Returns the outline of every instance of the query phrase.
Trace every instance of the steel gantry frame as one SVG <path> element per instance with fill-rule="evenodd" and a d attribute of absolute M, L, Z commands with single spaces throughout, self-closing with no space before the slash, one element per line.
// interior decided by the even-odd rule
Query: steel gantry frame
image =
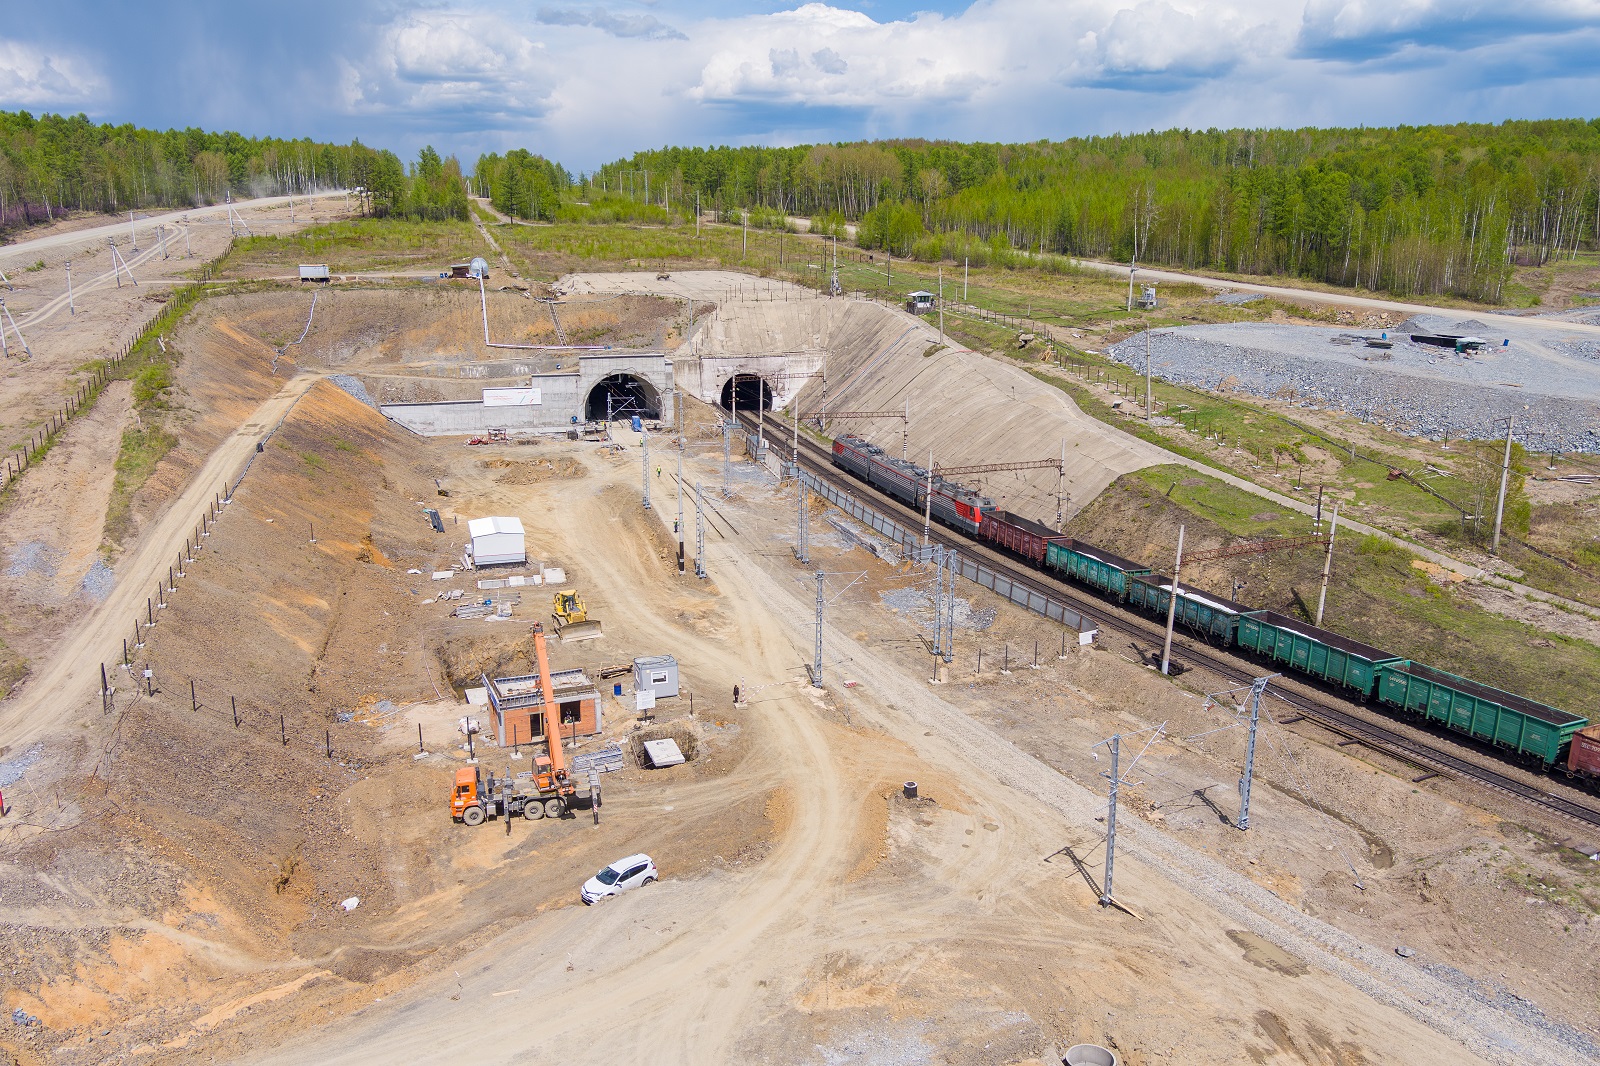
<path fill-rule="evenodd" d="M 1064 522 L 1065 487 L 1065 443 L 1063 440 L 1063 453 L 1061 457 L 1042 460 L 979 464 L 945 467 L 930 461 L 930 476 L 951 477 L 966 474 L 1015 471 L 1037 469 L 1054 469 L 1058 472 L 1056 525 L 1059 530 Z"/>
<path fill-rule="evenodd" d="M 893 419 L 900 419 L 902 423 L 902 460 L 909 460 L 909 399 L 902 410 L 858 411 L 829 411 L 824 407 L 798 416 L 808 421 L 815 420 L 819 430 L 826 433 L 828 420 Z"/>

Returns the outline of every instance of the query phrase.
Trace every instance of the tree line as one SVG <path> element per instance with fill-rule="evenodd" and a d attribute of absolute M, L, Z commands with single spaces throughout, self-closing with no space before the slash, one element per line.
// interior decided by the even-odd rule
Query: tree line
<path fill-rule="evenodd" d="M 302 139 L 261 138 L 191 129 L 158 131 L 132 125 L 93 124 L 87 117 L 0 111 L 0 232 L 50 221 L 65 211 L 121 212 L 157 208 L 177 208 L 219 202 L 225 198 L 307 193 L 326 189 L 366 187 L 374 214 L 422 218 L 467 217 L 467 198 L 459 163 L 427 147 L 409 170 L 393 152 L 372 148 L 355 139 L 345 145 Z"/>
<path fill-rule="evenodd" d="M 573 196 L 611 195 L 683 212 L 696 202 L 715 210 L 762 208 L 780 213 L 854 220 L 861 245 L 916 259 L 971 258 L 975 261 L 1016 250 L 1248 273 L 1287 275 L 1404 295 L 1454 294 L 1492 302 L 1502 299 L 1513 265 L 1539 265 L 1600 248 L 1600 118 L 1378 129 L 1178 130 L 1018 144 L 967 144 L 911 140 L 792 147 L 670 147 L 636 153 L 576 179 Z"/>

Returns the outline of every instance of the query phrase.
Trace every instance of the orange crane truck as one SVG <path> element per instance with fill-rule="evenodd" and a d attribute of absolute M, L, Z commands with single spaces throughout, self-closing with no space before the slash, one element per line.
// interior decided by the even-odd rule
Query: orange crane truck
<path fill-rule="evenodd" d="M 567 767 L 558 731 L 551 719 L 546 717 L 546 754 L 535 756 L 534 769 L 497 779 L 492 770 L 485 779 L 480 767 L 462 767 L 457 770 L 451 798 L 451 816 L 470 826 L 476 826 L 493 816 L 509 817 L 519 815 L 529 819 L 560 816 L 570 807 L 577 790 Z M 532 625 L 542 698 L 547 709 L 555 708 L 546 640 L 542 623 Z"/>

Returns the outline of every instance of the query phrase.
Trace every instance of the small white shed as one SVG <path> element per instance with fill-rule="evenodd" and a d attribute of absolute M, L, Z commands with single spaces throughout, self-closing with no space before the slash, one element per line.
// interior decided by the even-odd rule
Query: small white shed
<path fill-rule="evenodd" d="M 674 657 L 665 655 L 649 656 L 633 660 L 633 679 L 635 692 L 651 692 L 656 699 L 679 697 L 679 682 L 678 665 Z"/>
<path fill-rule="evenodd" d="M 469 520 L 468 527 L 473 565 L 477 567 L 495 565 L 525 563 L 527 559 L 523 526 L 517 517 L 486 517 Z"/>

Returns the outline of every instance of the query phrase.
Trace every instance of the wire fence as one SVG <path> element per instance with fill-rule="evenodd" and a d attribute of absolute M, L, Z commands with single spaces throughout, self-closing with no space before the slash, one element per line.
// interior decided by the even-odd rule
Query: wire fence
<path fill-rule="evenodd" d="M 196 303 L 213 276 L 218 265 L 233 249 L 232 239 L 219 257 L 205 264 L 196 280 L 175 290 L 164 306 L 141 325 L 124 345 L 93 368 L 87 380 L 80 383 L 59 409 L 50 413 L 24 444 L 17 446 L 0 460 L 0 494 L 8 491 L 17 480 L 46 455 L 73 420 L 92 408 L 99 396 L 112 381 L 121 379 L 126 365 L 132 359 L 136 364 L 144 354 L 141 349 L 157 331 L 165 328 L 180 317 Z"/>

